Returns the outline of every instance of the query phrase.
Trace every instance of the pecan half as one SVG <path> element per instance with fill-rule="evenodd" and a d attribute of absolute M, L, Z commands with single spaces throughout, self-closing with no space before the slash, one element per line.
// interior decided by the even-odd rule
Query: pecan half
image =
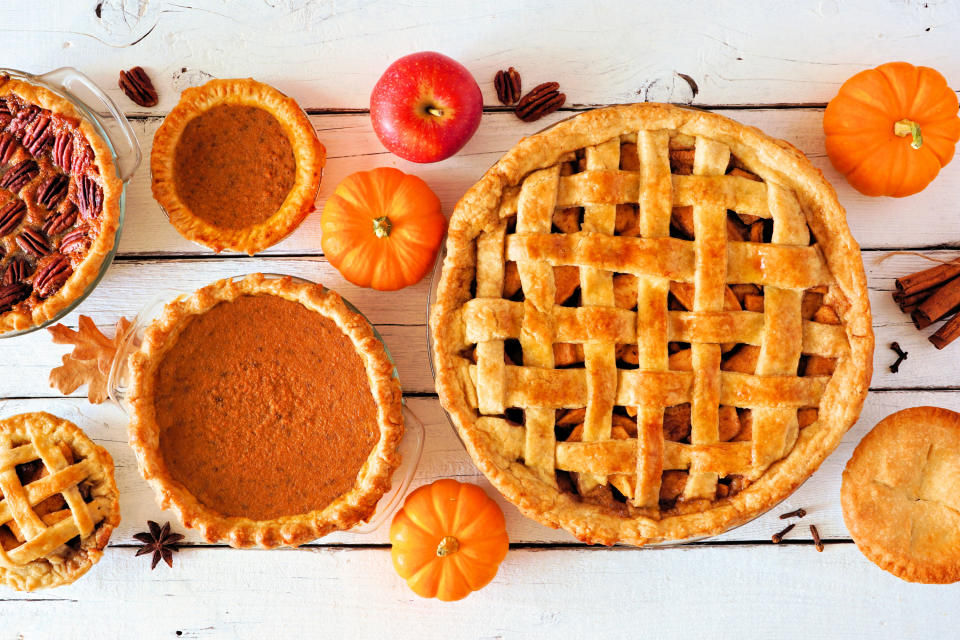
<path fill-rule="evenodd" d="M 7 98 L 3 97 L 4 98 L 0 98 L 0 113 L 7 114 L 11 114 L 10 106 L 9 106 Z"/>
<path fill-rule="evenodd" d="M 53 209 L 62 199 L 67 193 L 69 185 L 69 180 L 67 176 L 60 174 L 55 174 L 45 181 L 37 190 L 36 195 L 36 199 L 39 204 L 48 209 Z"/>
<path fill-rule="evenodd" d="M 15 134 L 25 131 L 28 127 L 40 113 L 40 108 L 35 105 L 29 105 L 16 113 L 8 126 L 8 131 Z"/>
<path fill-rule="evenodd" d="M 517 102 L 521 95 L 521 77 L 512 65 L 507 71 L 501 70 L 496 73 L 494 83 L 498 98 L 501 103 L 508 106 Z"/>
<path fill-rule="evenodd" d="M 13 257 L 7 266 L 2 279 L 2 285 L 6 286 L 23 280 L 29 275 L 30 269 L 29 263 L 24 259 L 20 257 Z"/>
<path fill-rule="evenodd" d="M 26 203 L 14 197 L 0 209 L 0 236 L 4 236 L 12 232 L 23 220 L 27 211 Z"/>
<path fill-rule="evenodd" d="M 72 161 L 73 149 L 73 136 L 69 133 L 61 133 L 56 139 L 54 143 L 52 155 L 53 161 L 64 170 L 70 170 Z"/>
<path fill-rule="evenodd" d="M 6 165 L 10 163 L 18 147 L 18 145 L 14 136 L 8 133 L 0 134 L 0 165 Z"/>
<path fill-rule="evenodd" d="M 21 162 L 6 171 L 0 181 L 0 188 L 7 189 L 16 194 L 40 172 L 37 163 L 30 159 L 21 161 Z"/>
<path fill-rule="evenodd" d="M 120 70 L 119 82 L 119 86 L 127 96 L 135 103 L 143 107 L 154 107 L 158 102 L 158 95 L 149 77 L 141 66 L 136 66 L 127 71 Z"/>
<path fill-rule="evenodd" d="M 67 229 L 76 222 L 78 212 L 76 207 L 71 201 L 67 201 L 67 203 L 58 211 L 52 214 L 44 223 L 42 228 L 43 232 L 49 236 L 55 235 Z"/>
<path fill-rule="evenodd" d="M 84 172 L 89 165 L 93 158 L 93 153 L 89 145 L 84 142 L 75 152 L 73 155 L 71 166 L 69 170 L 72 174 L 80 174 Z"/>
<path fill-rule="evenodd" d="M 61 253 L 66 254 L 80 252 L 84 252 L 90 247 L 89 227 L 85 225 L 76 228 L 65 234 L 61 240 L 60 249 Z"/>
<path fill-rule="evenodd" d="M 62 255 L 55 255 L 48 261 L 39 268 L 34 278 L 33 285 L 35 290 L 41 298 L 45 298 L 51 295 L 60 289 L 73 272 L 69 259 Z"/>
<path fill-rule="evenodd" d="M 102 188 L 92 179 L 86 175 L 82 175 L 77 178 L 77 187 L 75 197 L 75 201 L 79 209 L 82 216 L 86 219 L 93 219 L 99 215 L 102 207 Z"/>
<path fill-rule="evenodd" d="M 555 111 L 565 103 L 565 94 L 558 92 L 559 84 L 555 82 L 547 82 L 539 85 L 533 89 L 518 102 L 515 111 L 517 117 L 526 122 L 534 121 Z"/>
<path fill-rule="evenodd" d="M 51 249 L 48 242 L 44 237 L 42 233 L 34 229 L 26 228 L 16 237 L 16 243 L 25 251 L 37 257 L 41 257 L 49 253 Z"/>
<path fill-rule="evenodd" d="M 40 114 L 33 122 L 23 137 L 22 142 L 25 148 L 35 157 L 39 156 L 45 147 L 53 141 L 53 132 L 50 123 L 50 117 L 45 114 Z"/>
<path fill-rule="evenodd" d="M 28 284 L 21 282 L 17 282 L 12 284 L 0 287 L 0 313 L 8 311 L 15 305 L 27 298 L 31 292 L 31 288 Z"/>

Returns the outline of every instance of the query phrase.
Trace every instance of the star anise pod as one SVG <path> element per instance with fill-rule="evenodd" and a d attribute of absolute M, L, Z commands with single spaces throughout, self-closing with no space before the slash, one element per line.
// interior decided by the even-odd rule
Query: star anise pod
<path fill-rule="evenodd" d="M 180 550 L 175 544 L 183 539 L 184 535 L 177 533 L 171 533 L 169 521 L 161 528 L 159 524 L 153 521 L 148 521 L 149 532 L 135 533 L 134 538 L 145 544 L 137 551 L 136 557 L 153 552 L 151 568 L 152 571 L 162 558 L 169 567 L 173 567 L 173 553 Z"/>

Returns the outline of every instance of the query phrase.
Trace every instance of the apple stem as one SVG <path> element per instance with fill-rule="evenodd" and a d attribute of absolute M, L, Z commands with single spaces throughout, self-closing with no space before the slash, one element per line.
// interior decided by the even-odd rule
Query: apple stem
<path fill-rule="evenodd" d="M 436 107 L 431 106 L 426 108 L 427 113 L 435 117 L 439 117 L 443 116 L 443 110 Z"/>
<path fill-rule="evenodd" d="M 392 222 L 387 216 L 384 216 L 374 219 L 373 226 L 374 234 L 379 238 L 383 238 L 388 237 L 392 229 Z"/>

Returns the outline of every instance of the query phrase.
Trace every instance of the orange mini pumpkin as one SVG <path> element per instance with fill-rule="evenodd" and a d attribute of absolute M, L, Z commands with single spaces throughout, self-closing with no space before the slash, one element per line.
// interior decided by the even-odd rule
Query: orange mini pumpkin
<path fill-rule="evenodd" d="M 828 156 L 836 169 L 844 175 L 852 186 L 865 195 L 903 197 L 922 191 L 951 160 L 960 134 L 957 96 L 940 73 L 929 67 L 917 67 L 904 62 L 892 62 L 859 73 L 847 80 L 827 106 L 823 121 Z"/>
<path fill-rule="evenodd" d="M 393 564 L 397 572 L 419 596 L 447 601 L 459 600 L 488 584 L 494 577 L 508 550 L 509 542 L 501 509 L 479 486 L 443 479 L 417 489 L 408 496 L 403 506 L 394 517 L 390 531 Z"/>
<path fill-rule="evenodd" d="M 321 219 L 322 237 L 321 246 L 330 263 L 349 281 L 360 286 L 383 290 L 396 290 L 414 284 L 423 278 L 433 265 L 446 228 L 446 220 L 442 213 L 439 199 L 421 178 L 390 168 L 378 168 L 371 171 L 357 172 L 344 179 L 326 202 Z"/>

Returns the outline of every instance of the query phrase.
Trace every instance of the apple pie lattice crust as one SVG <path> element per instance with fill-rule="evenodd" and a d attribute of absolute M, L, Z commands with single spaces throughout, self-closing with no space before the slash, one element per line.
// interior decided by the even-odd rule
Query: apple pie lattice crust
<path fill-rule="evenodd" d="M 590 542 L 642 544 L 716 534 L 756 516 L 786 497 L 821 464 L 858 416 L 870 382 L 873 337 L 863 264 L 833 189 L 801 153 L 788 144 L 716 114 L 645 103 L 590 111 L 518 143 L 463 197 L 453 214 L 438 298 L 431 312 L 438 392 L 475 462 L 497 488 L 527 515 Z"/>

